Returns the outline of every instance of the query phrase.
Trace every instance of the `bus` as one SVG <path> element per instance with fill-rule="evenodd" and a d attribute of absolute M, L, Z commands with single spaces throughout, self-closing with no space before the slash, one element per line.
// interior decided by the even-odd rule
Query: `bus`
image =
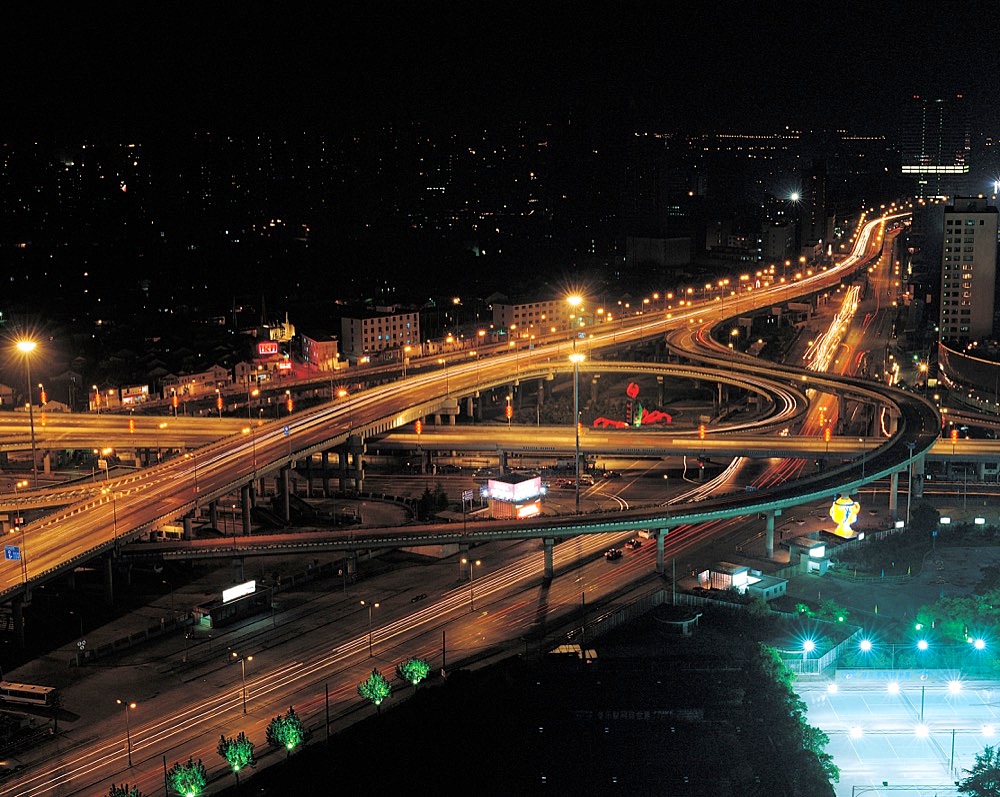
<path fill-rule="evenodd" d="M 52 707 L 56 705 L 58 694 L 56 688 L 45 686 L 4 681 L 0 681 L 0 702 L 32 705 L 46 707 Z"/>

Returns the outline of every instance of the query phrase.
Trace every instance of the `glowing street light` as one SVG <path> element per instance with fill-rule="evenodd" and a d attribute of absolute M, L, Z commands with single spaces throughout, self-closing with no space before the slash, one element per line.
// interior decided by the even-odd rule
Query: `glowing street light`
<path fill-rule="evenodd" d="M 372 640 L 372 617 L 373 609 L 380 606 L 379 602 L 371 603 L 361 599 L 360 604 L 363 606 L 367 606 L 368 610 L 368 641 L 369 657 L 373 657 Z"/>
<path fill-rule="evenodd" d="M 461 559 L 462 564 L 468 564 L 469 568 L 470 590 L 470 611 L 474 611 L 474 566 L 476 567 L 481 566 L 481 561 L 477 559 L 476 561 L 466 558 Z"/>
<path fill-rule="evenodd" d="M 137 705 L 134 701 L 125 701 L 121 699 L 116 699 L 116 703 L 123 706 L 125 714 L 126 735 L 127 749 L 127 755 L 128 765 L 132 767 L 130 727 L 129 716 L 130 710 L 134 710 Z"/>
<path fill-rule="evenodd" d="M 37 474 L 36 451 L 35 435 L 33 415 L 32 386 L 30 371 L 30 356 L 37 346 L 36 342 L 25 339 L 17 342 L 16 347 L 24 356 L 26 375 L 27 396 L 31 442 L 32 472 L 33 487 L 37 489 Z"/>
<path fill-rule="evenodd" d="M 246 675 L 245 666 L 247 661 L 252 661 L 254 656 L 243 656 L 235 651 L 231 651 L 231 658 L 235 660 L 238 659 L 241 664 L 242 686 L 242 699 L 243 715 L 247 714 L 247 698 Z"/>

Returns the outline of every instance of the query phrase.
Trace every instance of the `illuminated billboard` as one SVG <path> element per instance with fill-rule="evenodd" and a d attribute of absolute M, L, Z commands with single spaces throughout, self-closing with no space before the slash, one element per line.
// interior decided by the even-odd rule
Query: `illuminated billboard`
<path fill-rule="evenodd" d="M 251 580 L 227 589 L 222 592 L 222 603 L 226 603 L 241 597 L 252 594 L 256 591 L 256 584 L 255 580 Z"/>
<path fill-rule="evenodd" d="M 267 356 L 279 354 L 279 344 L 275 341 L 262 341 L 257 344 L 258 356 Z"/>
<path fill-rule="evenodd" d="M 541 494 L 541 478 L 537 476 L 528 478 L 522 481 L 514 482 L 502 480 L 489 479 L 487 485 L 488 497 L 495 500 L 518 503 L 533 499 Z"/>

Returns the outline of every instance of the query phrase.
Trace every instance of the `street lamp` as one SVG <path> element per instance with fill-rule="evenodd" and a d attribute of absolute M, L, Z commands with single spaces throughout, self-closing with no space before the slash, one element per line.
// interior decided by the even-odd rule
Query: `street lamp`
<path fill-rule="evenodd" d="M 579 412 L 579 363 L 584 360 L 584 355 L 574 351 L 569 358 L 574 366 L 574 420 L 575 442 L 575 504 L 576 512 L 580 513 L 580 435 Z"/>
<path fill-rule="evenodd" d="M 349 429 L 352 430 L 353 428 L 353 414 L 352 405 L 348 403 Z M 339 388 L 337 392 L 337 396 L 342 399 L 346 398 L 349 395 L 347 389 L 343 388 Z"/>
<path fill-rule="evenodd" d="M 910 522 L 910 512 L 912 489 L 913 463 L 912 460 L 913 453 L 916 443 L 912 441 L 905 444 L 908 449 L 911 459 L 908 463 L 908 484 L 907 499 L 906 522 L 906 528 L 909 528 Z"/>
<path fill-rule="evenodd" d="M 125 715 L 127 750 L 128 765 L 132 767 L 130 729 L 129 714 L 130 710 L 134 710 L 137 704 L 134 702 L 125 701 L 119 698 L 120 699 L 116 699 L 116 703 L 123 706 Z"/>
<path fill-rule="evenodd" d="M 360 603 L 363 606 L 367 606 L 368 610 L 368 641 L 369 657 L 373 657 L 372 642 L 372 613 L 374 608 L 378 608 L 380 604 L 378 602 L 372 603 L 361 600 Z"/>
<path fill-rule="evenodd" d="M 241 664 L 242 682 L 242 695 L 243 715 L 247 714 L 247 696 L 246 677 L 245 666 L 247 661 L 252 661 L 254 656 L 243 656 L 235 651 L 231 651 L 231 658 L 239 660 Z"/>
<path fill-rule="evenodd" d="M 110 493 L 113 507 L 113 537 L 116 544 L 117 545 L 118 538 L 117 527 L 116 492 L 110 488 L 102 488 L 101 492 L 106 495 Z"/>
<path fill-rule="evenodd" d="M 16 530 L 20 531 L 21 543 L 20 557 L 21 561 L 23 581 L 27 590 L 27 574 L 25 537 L 23 519 L 20 515 L 19 490 L 29 485 L 27 480 L 15 481 L 13 486 L 15 498 L 15 523 L 16 529 L 12 528 L 9 533 L 13 534 Z"/>
<path fill-rule="evenodd" d="M 30 368 L 30 355 L 35 349 L 37 345 L 36 342 L 29 340 L 21 340 L 16 343 L 16 347 L 24 356 L 26 372 L 27 399 L 28 405 L 31 443 L 33 487 L 37 489 L 37 475 L 36 452 L 31 381 Z"/>
<path fill-rule="evenodd" d="M 474 611 L 474 567 L 481 566 L 481 561 L 477 559 L 475 561 L 465 558 L 461 559 L 462 564 L 468 564 L 469 568 L 470 590 L 470 611 Z"/>
<path fill-rule="evenodd" d="M 446 381 L 446 394 L 450 392 L 448 372 L 448 364 L 446 358 L 438 358 L 438 364 L 442 365 L 445 373 Z"/>

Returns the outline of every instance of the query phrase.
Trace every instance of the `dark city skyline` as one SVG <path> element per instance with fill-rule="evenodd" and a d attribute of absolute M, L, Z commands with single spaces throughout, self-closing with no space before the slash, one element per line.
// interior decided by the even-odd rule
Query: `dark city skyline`
<path fill-rule="evenodd" d="M 611 10 L 581 10 L 573 4 L 436 3 L 412 7 L 382 3 L 360 9 L 320 10 L 300 4 L 291 7 L 182 4 L 137 10 L 115 5 L 70 18 L 44 10 L 17 12 L 2 56 L 7 80 L 0 91 L 9 132 L 82 134 L 97 130 L 125 137 L 177 130 L 243 131 L 260 128 L 347 127 L 407 119 L 486 127 L 513 118 L 553 119 L 576 113 L 608 126 L 631 125 L 709 132 L 850 127 L 858 132 L 891 133 L 902 99 L 915 93 L 966 94 L 972 106 L 974 130 L 996 127 L 998 79 L 987 58 L 998 11 L 992 2 L 966 3 L 961 12 L 899 2 L 837 5 L 724 3 L 679 5 L 635 3 Z"/>

